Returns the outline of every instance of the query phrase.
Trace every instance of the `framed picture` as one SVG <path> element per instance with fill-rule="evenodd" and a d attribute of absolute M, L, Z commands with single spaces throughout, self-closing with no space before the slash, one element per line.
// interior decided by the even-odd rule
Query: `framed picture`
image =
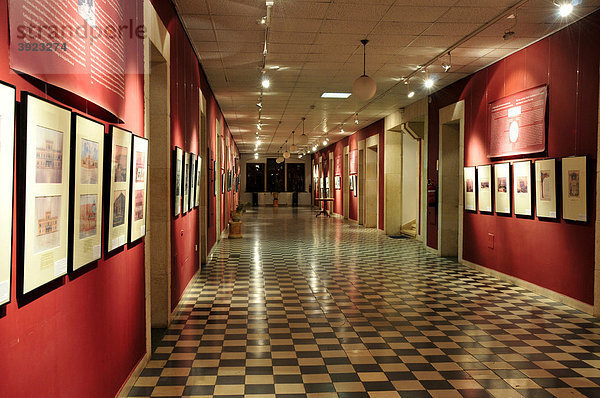
<path fill-rule="evenodd" d="M 183 172 L 183 185 L 182 183 L 183 189 L 183 214 L 187 213 L 190 209 L 190 202 L 189 198 L 190 192 L 190 166 L 191 154 L 186 152 L 184 155 Z"/>
<path fill-rule="evenodd" d="M 132 142 L 132 133 L 111 125 L 110 140 L 111 144 L 110 159 L 110 171 L 107 176 L 109 180 L 108 186 L 109 192 L 106 197 L 108 199 L 108 225 L 105 226 L 107 237 L 105 245 L 107 253 L 125 245 L 129 229 L 129 217 L 131 163 L 130 158 Z"/>
<path fill-rule="evenodd" d="M 228 170 L 227 173 L 227 191 L 231 191 L 232 189 L 232 175 L 233 175 L 231 170 Z"/>
<path fill-rule="evenodd" d="M 556 163 L 555 159 L 535 160 L 536 200 L 536 213 L 539 218 L 557 218 L 556 178 Z"/>
<path fill-rule="evenodd" d="M 513 163 L 514 185 L 514 192 L 515 214 L 525 216 L 532 216 L 532 197 L 531 192 L 532 188 L 531 183 L 531 161 L 521 161 Z"/>
<path fill-rule="evenodd" d="M 214 160 L 213 163 L 213 178 L 214 192 L 214 196 L 217 196 L 218 192 L 217 175 L 216 160 Z"/>
<path fill-rule="evenodd" d="M 173 201 L 174 217 L 180 216 L 181 212 L 182 186 L 183 175 L 182 171 L 183 157 L 183 152 L 181 148 L 175 146 L 175 150 L 173 160 L 174 163 L 173 168 Z"/>
<path fill-rule="evenodd" d="M 491 165 L 477 166 L 478 178 L 478 199 L 479 211 L 481 212 L 492 213 L 492 192 Z"/>
<path fill-rule="evenodd" d="M 226 185 L 226 175 L 224 171 L 221 174 L 221 193 L 223 194 L 225 193 Z"/>
<path fill-rule="evenodd" d="M 13 190 L 15 138 L 15 113 L 16 91 L 15 87 L 2 82 L 0 82 L 0 169 L 3 171 L 0 174 L 0 185 L 2 189 L 0 196 L 0 306 L 10 302 L 11 294 L 11 287 L 13 219 Z"/>
<path fill-rule="evenodd" d="M 73 204 L 70 210 L 72 214 L 72 227 L 70 245 L 71 270 L 76 270 L 101 258 L 103 191 L 102 183 L 103 179 L 105 126 L 78 114 L 73 114 L 72 124 L 73 128 L 71 156 L 72 163 L 71 172 L 71 196 Z"/>
<path fill-rule="evenodd" d="M 359 177 L 355 174 L 356 175 L 351 176 L 351 186 L 353 187 L 353 191 L 354 197 L 357 197 L 358 193 L 358 186 L 357 177 Z"/>
<path fill-rule="evenodd" d="M 339 176 L 335 176 L 335 182 L 334 180 L 336 190 L 340 190 L 341 188 L 341 177 Z"/>
<path fill-rule="evenodd" d="M 202 160 L 200 156 L 197 156 L 196 165 L 196 174 L 195 179 L 196 177 L 195 190 L 195 200 L 194 207 L 198 207 L 200 204 L 200 195 L 201 173 L 201 160 Z"/>
<path fill-rule="evenodd" d="M 570 157 L 562 159 L 562 186 L 563 218 L 569 220 L 587 222 L 587 189 L 586 185 L 587 177 L 587 159 L 584 155 L 580 157 Z"/>
<path fill-rule="evenodd" d="M 470 211 L 476 211 L 476 196 L 475 192 L 476 174 L 476 167 L 464 167 L 464 206 L 465 210 Z"/>
<path fill-rule="evenodd" d="M 195 206 L 196 183 L 196 161 L 197 157 L 194 153 L 190 153 L 190 184 L 189 209 L 192 210 Z"/>
<path fill-rule="evenodd" d="M 495 182 L 494 186 L 495 194 L 495 210 L 497 214 L 512 214 L 511 208 L 510 181 L 510 163 L 500 163 L 494 165 L 494 178 Z"/>
<path fill-rule="evenodd" d="M 19 170 L 25 175 L 20 185 L 21 190 L 20 201 L 24 215 L 21 241 L 23 245 L 22 260 L 22 292 L 26 294 L 53 280 L 63 276 L 67 273 L 70 177 L 69 169 L 70 161 L 71 117 L 70 110 L 23 91 L 21 105 L 22 126 Z"/>
<path fill-rule="evenodd" d="M 148 162 L 148 139 L 134 135 L 132 144 L 133 148 L 132 165 L 133 170 L 132 179 L 132 185 L 130 207 L 131 207 L 129 225 L 130 225 L 129 242 L 134 242 L 140 239 L 146 235 L 146 220 L 147 198 Z"/>

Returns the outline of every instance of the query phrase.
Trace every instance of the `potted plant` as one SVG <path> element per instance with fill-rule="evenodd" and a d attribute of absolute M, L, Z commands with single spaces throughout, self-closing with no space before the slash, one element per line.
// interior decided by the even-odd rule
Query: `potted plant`
<path fill-rule="evenodd" d="M 241 229 L 242 222 L 241 221 L 242 216 L 251 205 L 250 202 L 246 204 L 239 204 L 233 212 L 231 212 L 231 220 L 229 223 L 229 233 L 228 237 L 231 239 L 237 239 L 242 238 Z"/>

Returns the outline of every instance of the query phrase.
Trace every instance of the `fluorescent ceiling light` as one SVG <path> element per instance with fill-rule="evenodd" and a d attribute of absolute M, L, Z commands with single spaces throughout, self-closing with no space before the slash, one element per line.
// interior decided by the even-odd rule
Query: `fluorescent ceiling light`
<path fill-rule="evenodd" d="M 344 99 L 346 99 L 350 97 L 351 95 L 351 93 L 334 92 L 324 92 L 321 97 L 322 98 Z"/>

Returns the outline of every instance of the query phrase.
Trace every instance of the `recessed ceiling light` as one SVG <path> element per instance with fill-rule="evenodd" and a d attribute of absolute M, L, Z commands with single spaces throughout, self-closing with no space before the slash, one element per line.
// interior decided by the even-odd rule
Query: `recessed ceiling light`
<path fill-rule="evenodd" d="M 334 92 L 324 92 L 321 97 L 322 98 L 342 99 L 346 99 L 350 97 L 351 95 L 351 93 Z"/>

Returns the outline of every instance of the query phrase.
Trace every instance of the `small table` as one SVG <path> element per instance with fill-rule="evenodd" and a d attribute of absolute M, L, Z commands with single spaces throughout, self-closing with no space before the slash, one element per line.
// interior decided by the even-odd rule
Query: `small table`
<path fill-rule="evenodd" d="M 335 201 L 334 200 L 334 198 L 315 198 L 315 201 L 318 202 L 323 202 L 323 209 L 320 209 L 316 216 L 317 217 L 322 214 L 327 216 L 330 217 L 330 216 L 326 209 L 326 203 Z"/>

